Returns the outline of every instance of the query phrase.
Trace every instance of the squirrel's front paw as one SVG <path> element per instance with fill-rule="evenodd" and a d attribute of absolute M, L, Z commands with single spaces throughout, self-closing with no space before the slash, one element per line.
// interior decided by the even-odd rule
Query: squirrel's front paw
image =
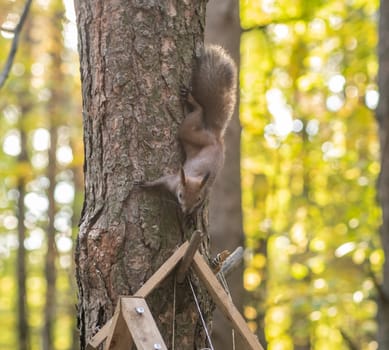
<path fill-rule="evenodd" d="M 182 85 L 180 89 L 180 94 L 183 98 L 187 98 L 188 96 L 191 92 L 191 88 L 184 85 Z"/>

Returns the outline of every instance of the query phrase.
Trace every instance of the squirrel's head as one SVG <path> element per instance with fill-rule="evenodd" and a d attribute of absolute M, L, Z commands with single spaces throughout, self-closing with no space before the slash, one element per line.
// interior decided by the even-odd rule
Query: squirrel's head
<path fill-rule="evenodd" d="M 195 212 L 196 209 L 200 208 L 206 198 L 207 194 L 207 183 L 210 176 L 209 172 L 202 178 L 186 176 L 183 167 L 180 170 L 180 183 L 177 189 L 177 198 L 180 206 L 184 214 L 189 215 Z"/>

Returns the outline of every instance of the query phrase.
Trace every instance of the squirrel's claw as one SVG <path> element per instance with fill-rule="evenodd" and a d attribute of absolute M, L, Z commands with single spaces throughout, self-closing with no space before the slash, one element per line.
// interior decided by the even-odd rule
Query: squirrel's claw
<path fill-rule="evenodd" d="M 182 85 L 180 89 L 180 94 L 183 98 L 187 98 L 187 97 L 191 92 L 191 88 L 184 85 Z"/>

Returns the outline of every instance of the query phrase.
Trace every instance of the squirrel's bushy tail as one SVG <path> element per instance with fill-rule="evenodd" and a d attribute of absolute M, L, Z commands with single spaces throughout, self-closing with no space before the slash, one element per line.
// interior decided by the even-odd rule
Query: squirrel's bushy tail
<path fill-rule="evenodd" d="M 204 121 L 207 127 L 220 136 L 222 136 L 235 107 L 236 97 L 237 71 L 236 66 L 233 60 L 222 47 L 214 45 L 209 45 L 204 47 L 200 57 L 197 58 L 192 80 L 192 93 L 194 97 L 204 110 Z"/>

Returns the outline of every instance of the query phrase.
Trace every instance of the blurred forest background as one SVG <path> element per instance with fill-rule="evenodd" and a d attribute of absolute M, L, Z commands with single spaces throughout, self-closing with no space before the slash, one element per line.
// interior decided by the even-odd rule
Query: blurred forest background
<path fill-rule="evenodd" d="M 378 103 L 376 54 L 378 9 L 378 0 L 304 0 L 292 2 L 285 0 L 241 0 L 241 89 L 240 112 L 242 127 L 242 181 L 244 224 L 247 248 L 244 282 L 248 295 L 244 312 L 253 330 L 260 332 L 266 322 L 265 332 L 270 350 L 337 349 L 377 349 L 375 283 L 379 279 L 384 258 L 378 235 L 381 216 L 376 200 L 376 183 L 379 170 L 379 149 L 374 111 Z M 75 21 L 72 0 L 36 0 L 32 5 L 20 38 L 19 48 L 9 77 L 0 94 L 0 349 L 54 349 L 58 350 L 77 349 L 76 314 L 76 292 L 73 257 L 74 241 L 83 199 L 81 97 Z M 0 70 L 4 66 L 24 3 L 18 0 L 0 0 Z"/>

